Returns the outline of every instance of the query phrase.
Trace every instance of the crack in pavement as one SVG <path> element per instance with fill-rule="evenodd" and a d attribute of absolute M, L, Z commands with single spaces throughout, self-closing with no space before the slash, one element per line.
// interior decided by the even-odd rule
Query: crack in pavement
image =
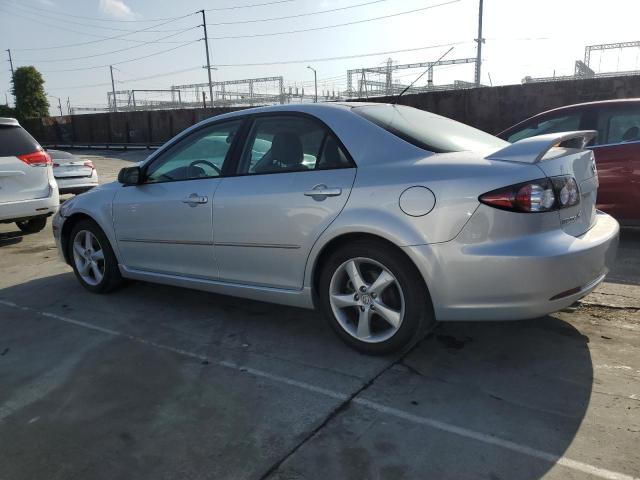
<path fill-rule="evenodd" d="M 259 477 L 260 480 L 266 480 L 279 469 L 280 466 L 295 454 L 298 450 L 315 437 L 335 418 L 340 414 L 348 409 L 349 407 L 357 397 L 371 386 L 385 373 L 395 366 L 400 365 L 404 365 L 404 359 L 428 338 L 433 334 L 430 332 L 419 341 L 402 353 L 395 359 L 375 374 L 359 388 L 351 394 L 333 409 L 328 414 L 323 421 L 291 449 L 280 459 L 271 466 L 264 474 Z"/>

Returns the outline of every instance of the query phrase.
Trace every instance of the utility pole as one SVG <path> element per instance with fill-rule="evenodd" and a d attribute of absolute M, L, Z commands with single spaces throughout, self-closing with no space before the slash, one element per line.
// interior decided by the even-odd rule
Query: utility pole
<path fill-rule="evenodd" d="M 483 11 L 483 0 L 479 0 L 479 6 L 478 29 L 478 36 L 475 40 L 477 43 L 477 57 L 475 67 L 475 81 L 476 87 L 479 87 L 481 83 L 482 46 L 485 41 L 482 35 Z"/>
<path fill-rule="evenodd" d="M 205 11 L 203 8 L 201 11 L 202 16 L 204 33 L 204 37 L 206 52 L 207 68 L 208 78 L 210 97 L 210 102 L 212 108 L 214 105 L 214 100 L 212 84 L 211 71 L 210 58 L 208 40 Z"/>
<path fill-rule="evenodd" d="M 11 74 L 11 80 L 13 87 L 14 105 L 15 103 L 16 98 L 15 91 L 15 83 L 14 70 L 13 66 L 11 53 L 10 49 L 7 49 L 9 59 Z"/>
<path fill-rule="evenodd" d="M 61 116 L 63 116 L 62 108 L 61 104 L 61 100 L 60 97 L 55 96 L 51 95 L 47 95 L 48 97 L 53 98 L 58 100 L 58 104 L 60 115 Z"/>
<path fill-rule="evenodd" d="M 112 89 L 113 107 L 113 111 L 117 113 L 117 104 L 115 90 L 115 86 L 113 74 L 113 67 L 114 66 L 110 65 L 110 70 Z"/>
<path fill-rule="evenodd" d="M 317 73 L 315 69 L 310 66 L 307 66 L 307 68 L 313 71 L 314 75 L 314 84 L 315 88 L 314 103 L 316 103 L 318 102 L 318 98 L 317 79 Z"/>

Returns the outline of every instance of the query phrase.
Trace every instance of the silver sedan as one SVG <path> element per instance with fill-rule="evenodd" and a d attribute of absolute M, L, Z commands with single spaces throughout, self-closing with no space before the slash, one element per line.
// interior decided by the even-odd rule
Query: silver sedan
<path fill-rule="evenodd" d="M 52 224 L 61 254 L 84 287 L 99 294 L 116 289 L 125 278 L 173 285 L 301 307 L 320 309 L 339 336 L 351 346 L 368 353 L 384 353 L 404 348 L 415 342 L 438 321 L 523 319 L 538 317 L 565 308 L 590 292 L 603 280 L 616 253 L 619 227 L 613 218 L 595 209 L 598 180 L 592 152 L 584 148 L 595 132 L 569 132 L 529 138 L 512 144 L 447 118 L 405 106 L 382 104 L 337 103 L 267 107 L 225 114 L 201 122 L 175 137 L 139 165 L 121 170 L 118 182 L 103 185 L 64 203 Z"/>

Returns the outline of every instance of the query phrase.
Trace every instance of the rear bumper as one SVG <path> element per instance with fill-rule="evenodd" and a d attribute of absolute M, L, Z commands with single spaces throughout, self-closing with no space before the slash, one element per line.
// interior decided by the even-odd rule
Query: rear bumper
<path fill-rule="evenodd" d="M 50 195 L 43 198 L 0 203 L 0 221 L 5 223 L 41 216 L 47 216 L 56 212 L 59 205 L 59 195 L 55 185 L 51 189 Z"/>
<path fill-rule="evenodd" d="M 56 181 L 58 185 L 59 194 L 74 193 L 79 193 L 90 189 L 98 185 L 98 176 L 95 169 L 90 177 L 56 177 Z"/>
<path fill-rule="evenodd" d="M 558 229 L 538 234 L 526 235 L 501 241 L 489 238 L 477 243 L 468 243 L 469 236 L 462 235 L 457 238 L 468 238 L 466 243 L 458 239 L 440 244 L 406 247 L 405 251 L 412 257 L 422 272 L 430 291 L 437 319 L 442 321 L 489 320 L 512 320 L 536 318 L 565 308 L 592 291 L 602 282 L 614 262 L 618 243 L 619 226 L 615 219 L 602 212 L 598 212 L 596 221 L 592 228 L 580 237 L 573 237 Z"/>

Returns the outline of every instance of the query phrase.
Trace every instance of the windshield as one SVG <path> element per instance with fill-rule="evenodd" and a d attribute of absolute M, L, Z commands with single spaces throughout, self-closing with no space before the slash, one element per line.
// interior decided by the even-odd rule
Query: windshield
<path fill-rule="evenodd" d="M 363 117 L 402 139 L 420 148 L 437 153 L 442 153 L 464 151 L 479 151 L 507 146 L 507 142 L 487 133 L 459 122 L 425 111 L 406 106 L 382 104 L 356 107 L 352 110 Z"/>

